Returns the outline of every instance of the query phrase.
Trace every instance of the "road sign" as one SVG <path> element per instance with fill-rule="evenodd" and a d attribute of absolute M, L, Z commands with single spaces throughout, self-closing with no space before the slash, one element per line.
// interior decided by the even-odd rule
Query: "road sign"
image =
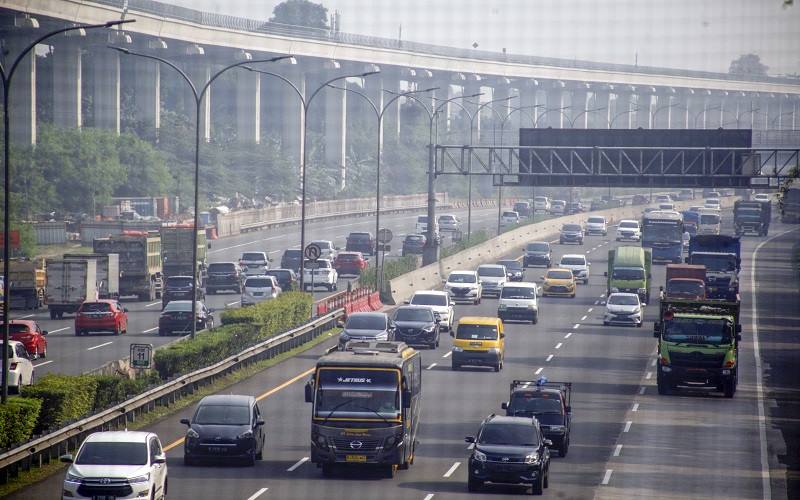
<path fill-rule="evenodd" d="M 386 244 L 392 241 L 393 237 L 392 231 L 386 228 L 382 228 L 378 231 L 377 238 L 378 242 L 382 244 Z"/>
<path fill-rule="evenodd" d="M 318 260 L 321 254 L 321 250 L 319 246 L 315 244 L 310 244 L 305 247 L 304 253 L 304 257 L 309 260 L 314 261 Z"/>
<path fill-rule="evenodd" d="M 130 344 L 130 364 L 132 368 L 141 369 L 149 369 L 152 367 L 153 349 L 152 344 Z"/>

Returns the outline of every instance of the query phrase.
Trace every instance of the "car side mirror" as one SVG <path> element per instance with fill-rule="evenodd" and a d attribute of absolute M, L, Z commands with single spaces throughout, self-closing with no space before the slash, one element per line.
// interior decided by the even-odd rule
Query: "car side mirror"
<path fill-rule="evenodd" d="M 127 312 L 125 313 L 129 312 L 129 309 L 127 307 L 123 307 L 123 312 Z"/>
<path fill-rule="evenodd" d="M 664 291 L 664 287 L 663 286 L 659 286 L 659 292 L 663 292 Z"/>
<path fill-rule="evenodd" d="M 741 341 L 742 339 L 742 335 L 739 333 L 736 334 L 736 339 L 737 341 Z"/>
<path fill-rule="evenodd" d="M 466 436 L 464 439 L 465 442 L 468 443 L 475 443 L 475 437 L 473 436 Z"/>
<path fill-rule="evenodd" d="M 210 249 L 212 248 L 210 241 L 208 244 L 207 242 L 207 248 Z"/>
<path fill-rule="evenodd" d="M 66 455 L 62 455 L 59 457 L 59 461 L 65 463 L 73 463 L 74 459 L 74 458 L 72 454 L 64 454 Z"/>
<path fill-rule="evenodd" d="M 165 464 L 166 462 L 166 456 L 164 453 L 160 453 L 155 455 L 153 460 L 152 463 L 155 464 Z"/>
<path fill-rule="evenodd" d="M 451 330 L 449 333 L 450 336 L 454 338 L 455 338 L 455 332 Z"/>
<path fill-rule="evenodd" d="M 504 333 L 500 333 L 500 337 L 501 339 L 505 338 L 506 335 Z"/>
<path fill-rule="evenodd" d="M 544 280 L 545 278 L 543 275 L 539 277 L 540 280 Z"/>
<path fill-rule="evenodd" d="M 604 277 L 607 277 L 608 276 L 608 272 L 607 271 L 603 273 Z"/>
<path fill-rule="evenodd" d="M 410 304 L 410 300 L 404 300 L 403 303 L 407 305 Z"/>
<path fill-rule="evenodd" d="M 265 421 L 262 419 L 258 419 L 255 424 L 256 427 L 265 425 Z"/>
<path fill-rule="evenodd" d="M 411 401 L 412 397 L 411 395 L 411 391 L 406 389 L 402 391 L 402 406 L 405 410 L 406 409 L 411 407 Z"/>
<path fill-rule="evenodd" d="M 735 328 L 736 333 L 739 334 L 742 332 L 742 328 L 741 324 L 737 324 Z"/>
<path fill-rule="evenodd" d="M 190 420 L 187 418 L 182 418 L 181 420 L 180 418 L 180 423 L 186 425 L 190 425 Z"/>
<path fill-rule="evenodd" d="M 501 409 L 506 410 L 508 409 L 508 402 L 502 402 L 501 405 Z"/>
<path fill-rule="evenodd" d="M 569 405 L 565 407 L 565 411 L 568 413 L 571 413 L 571 405 L 570 407 Z"/>
<path fill-rule="evenodd" d="M 305 396 L 305 402 L 308 403 L 312 403 L 313 401 L 313 391 L 312 382 L 309 380 L 306 384 L 304 388 Z"/>
<path fill-rule="evenodd" d="M 654 322 L 653 335 L 656 338 L 660 337 L 659 336 L 660 331 L 661 327 L 661 323 L 660 322 L 656 322 L 655 324 Z"/>
<path fill-rule="evenodd" d="M 689 264 L 690 259 L 691 258 L 687 257 L 684 259 L 684 263 Z"/>
<path fill-rule="evenodd" d="M 44 330 L 41 332 L 43 336 L 46 336 L 50 333 L 46 330 Z"/>
<path fill-rule="evenodd" d="M 543 442 L 544 445 L 548 447 L 552 447 L 553 446 L 553 442 L 552 441 L 548 439 L 544 439 Z"/>

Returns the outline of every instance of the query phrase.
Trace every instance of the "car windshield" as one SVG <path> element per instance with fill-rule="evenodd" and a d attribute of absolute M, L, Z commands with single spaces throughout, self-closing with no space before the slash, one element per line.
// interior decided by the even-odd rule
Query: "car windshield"
<path fill-rule="evenodd" d="M 432 294 L 418 293 L 412 297 L 411 304 L 416 305 L 447 306 L 447 295 Z"/>
<path fill-rule="evenodd" d="M 591 217 L 586 221 L 589 223 L 598 223 L 600 224 L 605 223 L 605 219 L 601 217 Z"/>
<path fill-rule="evenodd" d="M 671 320 L 665 321 L 664 334 L 664 339 L 668 341 L 692 344 L 719 344 L 731 342 L 731 330 L 730 325 L 725 319 L 708 319 L 695 317 L 685 318 L 676 317 Z"/>
<path fill-rule="evenodd" d="M 501 298 L 512 299 L 531 299 L 536 297 L 536 292 L 535 288 L 531 287 L 504 286 L 501 292 Z"/>
<path fill-rule="evenodd" d="M 702 214 L 700 217 L 700 224 L 704 224 L 704 225 L 708 224 L 712 225 L 717 224 L 720 222 L 720 216 L 715 214 Z"/>
<path fill-rule="evenodd" d="M 490 424 L 483 425 L 483 427 L 478 438 L 478 443 L 482 445 L 502 445 L 525 446 L 537 446 L 539 443 L 538 435 L 534 426 L 530 424 Z"/>
<path fill-rule="evenodd" d="M 619 225 L 620 228 L 628 228 L 637 229 L 638 227 L 638 223 L 634 221 L 621 221 Z"/>
<path fill-rule="evenodd" d="M 267 275 L 276 277 L 277 279 L 281 279 L 286 280 L 290 279 L 290 272 L 288 271 L 270 271 L 266 273 Z"/>
<path fill-rule="evenodd" d="M 110 304 L 101 302 L 94 302 L 90 303 L 84 303 L 81 307 L 81 312 L 87 313 L 102 312 L 110 312 L 111 308 Z"/>
<path fill-rule="evenodd" d="M 746 208 L 742 208 L 736 211 L 736 216 L 747 219 L 761 219 L 761 213 L 760 209 Z"/>
<path fill-rule="evenodd" d="M 397 321 L 430 322 L 434 320 L 433 314 L 432 310 L 420 308 L 401 308 L 397 310 L 394 320 Z"/>
<path fill-rule="evenodd" d="M 168 277 L 166 285 L 168 287 L 191 287 L 193 281 L 191 277 Z"/>
<path fill-rule="evenodd" d="M 476 283 L 476 276 L 472 274 L 461 274 L 451 273 L 448 278 L 448 282 L 453 283 Z"/>
<path fill-rule="evenodd" d="M 516 218 L 518 215 L 518 213 L 514 212 L 503 212 L 502 216 L 504 217 L 511 218 Z"/>
<path fill-rule="evenodd" d="M 644 279 L 645 274 L 644 269 L 640 268 L 614 268 L 612 274 L 612 279 L 619 280 L 640 280 Z"/>
<path fill-rule="evenodd" d="M 427 216 L 419 216 L 417 220 L 418 223 L 427 223 Z"/>
<path fill-rule="evenodd" d="M 455 217 L 454 216 L 442 215 L 444 216 L 440 216 L 438 220 L 441 222 L 451 222 L 455 221 Z"/>
<path fill-rule="evenodd" d="M 549 249 L 549 245 L 546 243 L 531 243 L 527 245 L 526 250 L 530 252 L 547 252 Z"/>
<path fill-rule="evenodd" d="M 348 254 L 344 254 L 344 253 L 337 256 L 338 260 L 348 262 L 361 260 L 362 256 L 359 254 L 354 254 L 352 253 Z"/>
<path fill-rule="evenodd" d="M 497 262 L 497 265 L 501 265 L 505 266 L 507 270 L 522 270 L 522 265 L 520 261 L 514 260 L 503 260 Z"/>
<path fill-rule="evenodd" d="M 565 270 L 554 270 L 548 272 L 546 276 L 549 279 L 559 279 L 557 280 L 571 279 L 573 275 L 571 271 Z"/>
<path fill-rule="evenodd" d="M 325 368 L 319 370 L 319 388 L 316 394 L 315 403 L 315 416 L 326 419 L 330 416 L 343 417 L 357 417 L 361 419 L 380 419 L 390 417 L 396 417 L 400 409 L 400 397 L 398 372 L 393 370 L 383 370 L 337 369 Z"/>
<path fill-rule="evenodd" d="M 249 424 L 251 412 L 249 406 L 237 405 L 215 405 L 208 404 L 199 406 L 192 422 L 199 425 L 234 425 L 239 426 Z"/>
<path fill-rule="evenodd" d="M 306 260 L 304 263 L 304 269 L 324 269 L 331 268 L 331 263 L 327 260 L 320 260 L 314 261 Z"/>
<path fill-rule="evenodd" d="M 612 305 L 638 305 L 639 303 L 638 297 L 633 295 L 620 295 L 612 294 L 608 299 L 607 304 Z"/>
<path fill-rule="evenodd" d="M 562 226 L 562 231 L 569 232 L 577 232 L 581 231 L 581 226 L 576 224 L 566 224 Z"/>
<path fill-rule="evenodd" d="M 241 260 L 246 261 L 266 261 L 265 257 L 263 253 L 255 252 L 246 252 L 242 254 Z"/>
<path fill-rule="evenodd" d="M 147 445 L 145 443 L 129 442 L 85 442 L 75 460 L 75 464 L 80 465 L 145 465 L 148 461 Z"/>
<path fill-rule="evenodd" d="M 696 295 L 703 295 L 704 283 L 700 281 L 688 280 L 670 280 L 667 284 L 667 291 L 671 294 L 682 294 L 695 296 Z"/>
<path fill-rule="evenodd" d="M 386 321 L 385 317 L 378 315 L 351 315 L 347 320 L 345 327 L 345 329 L 352 330 L 379 330 L 381 331 L 386 329 Z"/>
<path fill-rule="evenodd" d="M 586 260 L 582 257 L 562 257 L 561 262 L 560 260 L 560 265 L 565 266 L 582 266 L 586 265 Z"/>
<path fill-rule="evenodd" d="M 300 257 L 302 255 L 301 254 L 300 250 L 286 250 L 283 255 L 284 258 L 296 259 Z"/>
<path fill-rule="evenodd" d="M 332 242 L 328 241 L 315 241 L 310 244 L 315 245 L 319 247 L 323 250 L 329 250 L 333 248 Z"/>
<path fill-rule="evenodd" d="M 736 270 L 736 258 L 732 255 L 720 255 L 698 254 L 696 253 L 691 256 L 691 263 L 693 264 L 706 266 L 706 269 L 710 271 L 723 272 L 728 272 Z"/>
<path fill-rule="evenodd" d="M 545 197 L 535 197 L 534 200 L 536 202 L 543 203 L 547 201 L 547 198 Z"/>
<path fill-rule="evenodd" d="M 490 325 L 472 324 L 466 323 L 468 324 L 459 324 L 457 330 L 456 339 L 473 340 L 496 340 L 498 333 L 496 325 Z"/>
<path fill-rule="evenodd" d="M 544 392 L 518 391 L 512 395 L 511 406 L 515 412 L 535 413 L 552 413 L 561 414 L 562 409 L 562 405 L 559 397 L 549 393 Z"/>
<path fill-rule="evenodd" d="M 367 233 L 351 233 L 347 238 L 352 241 L 367 241 L 370 239 L 370 235 Z"/>
<path fill-rule="evenodd" d="M 266 288 L 270 287 L 271 288 L 273 284 L 271 279 L 263 278 L 248 278 L 245 283 L 245 287 L 250 288 Z"/>
<path fill-rule="evenodd" d="M 170 301 L 164 309 L 163 312 L 173 312 L 177 311 L 182 312 L 191 312 L 191 301 Z"/>
<path fill-rule="evenodd" d="M 406 237 L 406 241 L 413 242 L 418 242 L 423 241 L 424 237 L 420 235 L 410 235 Z"/>
<path fill-rule="evenodd" d="M 11 323 L 9 326 L 9 333 L 11 334 L 28 333 L 31 331 L 28 325 Z"/>
<path fill-rule="evenodd" d="M 234 263 L 211 263 L 208 267 L 208 273 L 234 273 L 236 268 Z"/>
<path fill-rule="evenodd" d="M 480 266 L 477 271 L 478 275 L 482 277 L 505 277 L 505 272 L 503 268 L 499 266 L 496 267 L 492 266 Z"/>

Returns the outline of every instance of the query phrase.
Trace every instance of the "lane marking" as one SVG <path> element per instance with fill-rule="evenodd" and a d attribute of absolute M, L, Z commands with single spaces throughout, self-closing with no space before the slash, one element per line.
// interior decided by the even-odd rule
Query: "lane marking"
<path fill-rule="evenodd" d="M 652 375 L 652 372 L 647 372 L 645 378 L 646 379 L 648 380 L 651 379 Z"/>
<path fill-rule="evenodd" d="M 622 450 L 623 446 L 622 444 L 617 444 L 613 453 L 614 458 L 615 457 L 618 457 L 620 454 Z"/>
<path fill-rule="evenodd" d="M 613 469 L 607 469 L 605 472 L 601 485 L 608 485 L 612 475 L 613 471 Z"/>
<path fill-rule="evenodd" d="M 146 309 L 147 308 L 163 303 L 160 301 L 156 302 L 155 302 L 145 305 Z"/>
<path fill-rule="evenodd" d="M 433 363 L 427 367 L 426 370 L 430 370 L 436 366 L 437 366 L 437 363 Z"/>
<path fill-rule="evenodd" d="M 430 493 L 426 495 L 423 500 L 430 500 L 434 498 L 434 494 Z"/>
<path fill-rule="evenodd" d="M 265 487 L 258 490 L 258 491 L 249 497 L 248 498 L 247 500 L 254 500 L 260 496 L 267 491 L 268 491 L 268 488 Z"/>
<path fill-rule="evenodd" d="M 600 303 L 600 301 L 598 300 L 594 302 L 595 305 L 599 305 Z"/>
<path fill-rule="evenodd" d="M 61 328 L 54 330 L 48 332 L 48 335 L 54 334 L 63 331 L 68 330 L 72 327 L 64 327 L 62 328 Z"/>
<path fill-rule="evenodd" d="M 287 469 L 287 472 L 292 472 L 301 466 L 306 462 L 309 461 L 309 457 L 303 457 L 297 462 L 293 465 Z"/>
<path fill-rule="evenodd" d="M 571 337 L 569 336 L 571 336 L 573 332 L 570 332 L 566 334 L 564 338 L 567 339 Z"/>
<path fill-rule="evenodd" d="M 157 326 L 143 331 L 143 333 L 148 333 L 156 330 L 160 327 Z"/>
<path fill-rule="evenodd" d="M 576 323 L 573 327 L 573 329 L 578 329 L 580 325 L 581 324 Z"/>
<path fill-rule="evenodd" d="M 758 328 L 757 299 L 755 280 L 755 270 L 758 251 L 767 243 L 796 229 L 790 229 L 769 238 L 759 243 L 754 250 L 751 259 L 750 279 L 751 297 L 751 325 L 753 348 L 753 353 L 755 361 L 758 417 L 762 487 L 762 495 L 765 500 L 772 498 L 769 469 L 769 457 L 767 451 L 766 426 L 766 416 L 764 396 L 763 381 Z"/>
<path fill-rule="evenodd" d="M 539 375 L 543 370 L 543 367 L 539 367 L 535 372 L 535 375 Z"/>
<path fill-rule="evenodd" d="M 631 411 L 634 412 L 638 412 L 639 407 L 639 403 L 635 403 L 633 406 Z"/>
<path fill-rule="evenodd" d="M 640 388 L 639 395 L 644 395 L 646 391 L 646 387 L 644 386 Z"/>
<path fill-rule="evenodd" d="M 605 297 L 605 293 L 602 293 L 600 296 L 600 298 L 604 298 Z"/>
<path fill-rule="evenodd" d="M 559 349 L 561 348 L 563 344 L 560 341 L 555 347 L 555 349 Z"/>
<path fill-rule="evenodd" d="M 36 315 L 34 314 L 27 314 L 29 315 L 20 316 L 17 318 L 15 319 L 23 319 L 30 318 Z"/>
<path fill-rule="evenodd" d="M 54 362 L 53 360 L 49 360 L 32 366 L 35 368 L 43 366 Z"/>
<path fill-rule="evenodd" d="M 444 358 L 448 358 L 452 353 L 452 351 L 449 351 L 442 356 Z"/>
<path fill-rule="evenodd" d="M 587 317 L 587 315 L 584 315 L 581 319 L 581 321 L 585 321 Z"/>
<path fill-rule="evenodd" d="M 443 476 L 444 478 L 448 478 L 452 476 L 452 475 L 455 471 L 461 464 L 461 462 L 455 462 L 450 468 Z"/>
<path fill-rule="evenodd" d="M 109 345 L 113 343 L 113 341 L 111 341 L 98 345 L 88 348 L 87 347 L 87 351 L 89 351 L 103 347 Z"/>
<path fill-rule="evenodd" d="M 628 432 L 629 432 L 633 422 L 631 421 L 626 421 L 625 426 L 623 432 L 627 433 Z"/>
<path fill-rule="evenodd" d="M 594 309 L 590 307 L 589 309 L 588 307 L 587 313 L 591 313 L 593 310 Z"/>
<path fill-rule="evenodd" d="M 655 360 L 654 358 L 651 363 L 651 366 L 655 367 L 657 362 L 656 358 Z"/>
<path fill-rule="evenodd" d="M 232 306 L 240 303 L 240 301 L 233 301 L 235 302 L 227 303 L 226 302 L 226 306 Z"/>
<path fill-rule="evenodd" d="M 555 355 L 551 354 L 546 358 L 546 362 L 550 362 L 553 358 L 554 356 Z"/>

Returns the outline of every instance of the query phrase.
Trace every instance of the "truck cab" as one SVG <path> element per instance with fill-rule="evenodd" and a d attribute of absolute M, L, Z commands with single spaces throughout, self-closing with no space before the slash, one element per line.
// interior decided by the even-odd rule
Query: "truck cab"
<path fill-rule="evenodd" d="M 536 381 L 513 380 L 510 386 L 509 400 L 501 405 L 507 416 L 517 416 L 534 418 L 538 420 L 545 438 L 553 442 L 552 448 L 558 449 L 561 457 L 567 456 L 570 440 L 571 416 L 571 382 L 549 382 L 544 376 Z"/>
<path fill-rule="evenodd" d="M 706 300 L 706 292 L 705 281 L 706 271 L 705 266 L 700 265 L 680 264 L 667 264 L 666 273 L 666 287 L 661 287 L 661 299 L 674 299 L 701 300 Z"/>

